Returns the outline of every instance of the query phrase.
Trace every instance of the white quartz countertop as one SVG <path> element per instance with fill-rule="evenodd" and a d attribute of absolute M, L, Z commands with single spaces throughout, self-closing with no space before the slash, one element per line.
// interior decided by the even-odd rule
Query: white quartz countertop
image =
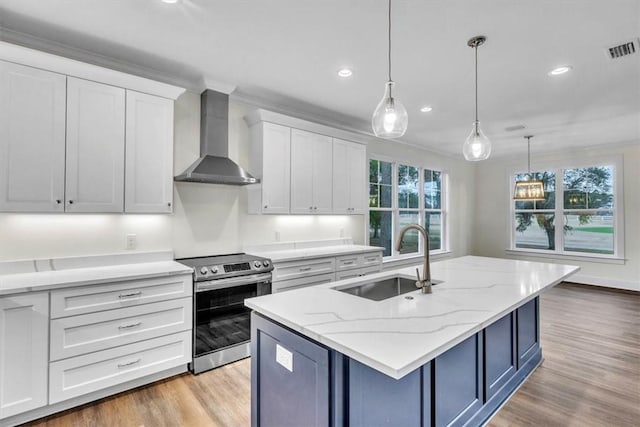
<path fill-rule="evenodd" d="M 336 256 L 372 252 L 382 252 L 385 248 L 370 246 L 350 244 L 348 245 L 341 245 L 317 247 L 289 249 L 277 250 L 257 250 L 251 251 L 251 254 L 268 258 L 275 262 L 281 262 L 301 260 L 312 258 Z"/>
<path fill-rule="evenodd" d="M 157 261 L 82 268 L 73 268 L 58 270 L 4 274 L 0 275 L 0 296 L 11 294 L 67 287 L 89 285 L 128 280 L 150 278 L 169 275 L 192 274 L 192 269 L 174 261 Z"/>
<path fill-rule="evenodd" d="M 433 287 L 433 294 L 422 294 L 418 290 L 381 301 L 369 300 L 333 289 L 387 278 L 398 275 L 415 280 L 415 266 L 367 276 L 248 299 L 244 303 L 263 315 L 389 376 L 399 379 L 497 320 L 579 270 L 577 266 L 469 256 L 431 263 L 432 278 L 444 282 Z"/>

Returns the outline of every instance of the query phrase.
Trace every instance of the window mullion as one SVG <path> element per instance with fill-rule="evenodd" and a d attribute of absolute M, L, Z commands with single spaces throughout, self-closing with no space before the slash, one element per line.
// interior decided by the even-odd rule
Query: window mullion
<path fill-rule="evenodd" d="M 560 253 L 564 253 L 564 217 L 563 213 L 564 203 L 564 169 L 555 169 L 556 179 L 555 215 L 556 224 L 555 227 L 556 232 L 555 235 L 555 252 Z"/>

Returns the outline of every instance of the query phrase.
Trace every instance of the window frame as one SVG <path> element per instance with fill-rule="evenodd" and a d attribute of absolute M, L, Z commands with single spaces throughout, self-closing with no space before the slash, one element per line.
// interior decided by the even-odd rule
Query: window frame
<path fill-rule="evenodd" d="M 509 189 L 509 210 L 510 218 L 508 222 L 509 230 L 508 252 L 527 254 L 534 256 L 561 257 L 569 259 L 586 260 L 590 258 L 596 261 L 600 260 L 604 262 L 624 259 L 624 204 L 623 181 L 623 159 L 621 155 L 596 158 L 581 158 L 570 160 L 561 160 L 541 162 L 531 167 L 532 172 L 551 171 L 555 172 L 555 205 L 553 209 L 532 209 L 531 213 L 553 213 L 556 219 L 563 218 L 564 212 L 592 210 L 586 209 L 564 208 L 564 171 L 571 169 L 608 166 L 613 167 L 612 185 L 613 199 L 613 208 L 599 209 L 613 212 L 614 235 L 613 240 L 613 254 L 601 254 L 589 252 L 569 251 L 564 249 L 565 239 L 565 232 L 555 232 L 555 250 L 544 249 L 522 248 L 516 247 L 516 223 L 515 214 L 522 211 L 515 208 L 513 193 L 515 185 L 515 175 L 525 173 L 522 167 L 513 167 L 508 171 Z"/>
<path fill-rule="evenodd" d="M 371 211 L 386 211 L 392 213 L 391 230 L 392 241 L 391 246 L 391 255 L 383 256 L 383 261 L 392 261 L 409 259 L 424 255 L 424 244 L 423 239 L 419 239 L 418 251 L 404 254 L 400 254 L 395 247 L 400 228 L 400 212 L 410 212 L 418 215 L 420 225 L 424 226 L 426 212 L 439 213 L 441 218 L 441 249 L 430 249 L 430 255 L 449 253 L 448 228 L 448 173 L 445 169 L 428 166 L 421 166 L 413 162 L 382 156 L 372 155 L 368 157 L 368 167 L 372 161 L 378 161 L 392 163 L 392 199 L 391 208 L 367 207 L 367 214 L 365 219 L 366 237 L 367 244 L 370 244 L 370 235 L 369 224 Z M 400 208 L 398 203 L 399 195 L 399 165 L 417 168 L 419 177 L 418 184 L 418 208 Z M 424 170 L 440 172 L 441 187 L 440 192 L 440 209 L 425 208 L 424 197 Z M 369 181 L 366 189 L 369 190 Z"/>

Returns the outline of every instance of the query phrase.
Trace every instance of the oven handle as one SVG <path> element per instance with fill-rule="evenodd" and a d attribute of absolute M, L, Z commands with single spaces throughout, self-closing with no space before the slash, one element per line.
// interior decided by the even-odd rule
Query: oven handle
<path fill-rule="evenodd" d="M 266 282 L 267 284 L 271 283 L 272 277 L 272 273 L 261 273 L 251 275 L 232 278 L 213 280 L 200 282 L 196 282 L 195 291 L 196 293 L 206 291 L 223 289 L 233 287 L 241 286 L 249 284 L 260 284 Z"/>

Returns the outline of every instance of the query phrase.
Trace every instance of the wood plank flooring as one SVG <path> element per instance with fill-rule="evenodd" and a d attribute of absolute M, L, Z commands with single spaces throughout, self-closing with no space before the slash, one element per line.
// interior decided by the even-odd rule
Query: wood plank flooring
<path fill-rule="evenodd" d="M 563 284 L 541 295 L 541 340 L 544 362 L 487 425 L 492 427 L 515 426 L 621 426 L 640 426 L 640 294 L 572 284 Z M 250 425 L 250 363 L 248 359 L 196 376 L 186 374 L 128 392 L 28 424 L 31 427 L 120 427 L 203 426 L 242 427 Z"/>

